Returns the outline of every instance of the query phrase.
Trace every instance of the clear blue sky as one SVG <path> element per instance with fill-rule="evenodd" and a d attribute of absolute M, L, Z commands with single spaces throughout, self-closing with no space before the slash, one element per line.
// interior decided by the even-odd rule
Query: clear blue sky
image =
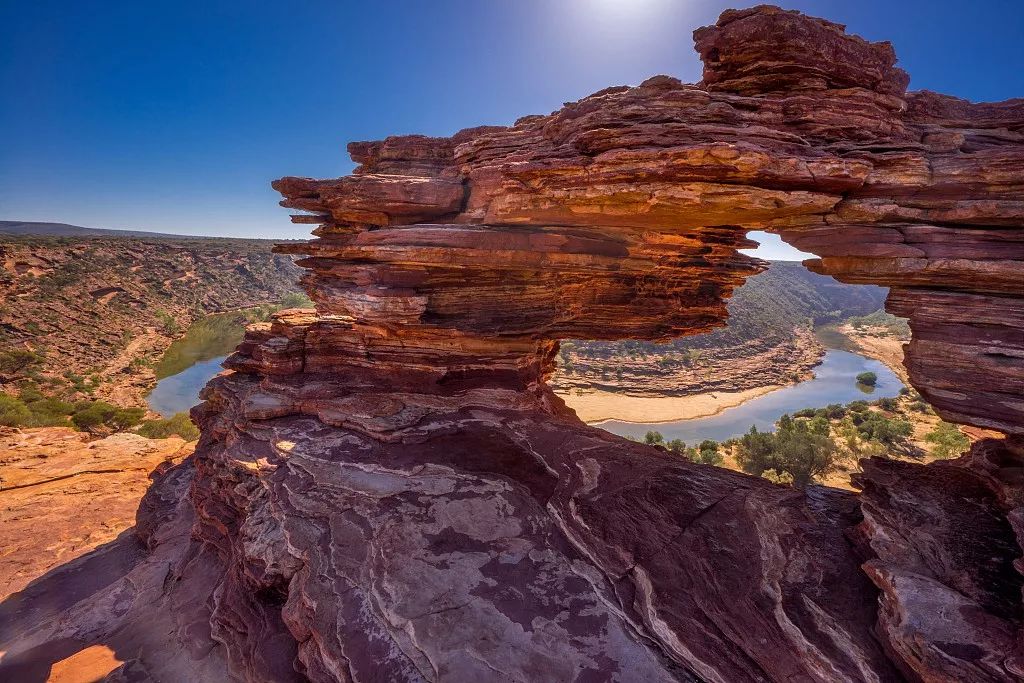
<path fill-rule="evenodd" d="M 466 126 L 510 123 L 524 114 L 544 113 L 609 85 L 635 83 L 662 72 L 692 83 L 700 78 L 700 64 L 692 48 L 691 30 L 714 21 L 723 8 L 751 3 L 702 0 L 467 0 L 232 2 L 217 0 L 57 2 L 36 0 L 0 3 L 0 94 L 0 219 L 60 221 L 88 226 L 236 236 L 303 237 L 308 227 L 291 225 L 268 181 L 286 174 L 335 177 L 351 170 L 344 143 L 402 133 L 446 135 Z M 943 91 L 977 101 L 1024 96 L 1024 1 L 992 0 L 806 0 L 784 5 L 845 23 L 851 31 L 873 40 L 891 39 L 914 87 Z"/>

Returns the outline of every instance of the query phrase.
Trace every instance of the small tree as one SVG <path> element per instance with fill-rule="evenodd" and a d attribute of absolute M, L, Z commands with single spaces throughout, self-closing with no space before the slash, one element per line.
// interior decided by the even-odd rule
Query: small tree
<path fill-rule="evenodd" d="M 769 432 L 759 432 L 753 424 L 748 433 L 741 438 L 738 445 L 736 457 L 737 462 L 744 471 L 759 477 L 764 471 L 775 467 L 774 448 L 775 436 Z"/>
<path fill-rule="evenodd" d="M 723 458 L 718 451 L 718 443 L 712 440 L 704 440 L 698 445 L 696 461 L 703 464 L 719 466 L 723 462 Z"/>
<path fill-rule="evenodd" d="M 777 470 L 787 472 L 793 477 L 793 485 L 799 488 L 804 488 L 816 478 L 824 475 L 834 470 L 837 453 L 836 445 L 830 437 L 813 433 L 801 426 L 787 431 L 780 430 L 777 439 L 777 451 L 778 465 Z"/>
<path fill-rule="evenodd" d="M 868 386 L 875 386 L 877 383 L 877 377 L 876 373 L 870 371 L 859 373 L 856 377 L 856 382 Z"/>
<path fill-rule="evenodd" d="M 970 439 L 962 433 L 956 425 L 941 420 L 936 427 L 925 436 L 924 440 L 932 445 L 930 451 L 933 456 L 939 459 L 946 459 L 957 456 L 965 452 L 970 446 Z"/>
<path fill-rule="evenodd" d="M 876 441 L 888 447 L 900 449 L 906 449 L 908 439 L 913 431 L 912 425 L 907 420 L 890 418 L 878 412 L 867 412 L 860 414 L 863 418 L 856 427 L 863 439 Z"/>
<path fill-rule="evenodd" d="M 673 439 L 664 444 L 669 451 L 677 454 L 685 456 L 686 452 L 686 445 L 681 439 Z"/>
<path fill-rule="evenodd" d="M 646 433 L 644 439 L 644 443 L 651 445 L 663 445 L 664 441 L 663 435 L 659 432 L 651 430 Z"/>

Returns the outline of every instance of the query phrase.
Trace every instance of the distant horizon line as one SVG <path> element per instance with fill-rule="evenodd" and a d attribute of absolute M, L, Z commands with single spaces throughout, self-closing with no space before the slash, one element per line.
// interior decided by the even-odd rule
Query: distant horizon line
<path fill-rule="evenodd" d="M 160 232 L 143 228 L 131 229 L 90 227 L 57 221 L 23 220 L 0 219 L 0 235 L 15 236 L 66 237 L 103 237 L 105 232 L 121 236 L 141 238 L 146 237 L 169 239 L 204 239 L 243 240 L 277 242 L 286 242 L 307 241 L 303 238 L 285 237 L 261 237 L 212 235 Z M 38 225 L 43 226 L 62 226 L 84 232 L 77 234 L 72 232 L 64 233 L 36 233 L 25 231 L 6 232 L 4 228 L 11 225 L 20 226 Z M 802 264 L 803 259 L 769 258 L 748 254 L 764 261 L 775 263 L 795 263 Z M 742 251 L 757 251 L 750 249 L 743 249 Z"/>

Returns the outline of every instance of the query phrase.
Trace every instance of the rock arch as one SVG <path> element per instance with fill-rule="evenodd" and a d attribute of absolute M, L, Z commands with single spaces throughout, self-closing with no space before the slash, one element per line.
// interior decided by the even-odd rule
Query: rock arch
<path fill-rule="evenodd" d="M 767 6 L 725 13 L 694 36 L 706 70 L 697 86 L 659 75 L 636 87 L 611 87 L 550 114 L 436 138 L 406 136 L 348 146 L 359 168 L 335 181 L 285 177 L 273 184 L 320 239 L 280 250 L 304 254 L 305 284 L 319 311 L 290 311 L 252 329 L 193 414 L 204 433 L 195 457 L 158 480 L 140 510 L 139 529 L 163 578 L 160 589 L 119 595 L 123 624 L 138 626 L 157 613 L 179 625 L 174 637 L 194 657 L 219 658 L 241 680 L 1008 681 L 1021 677 L 1020 470 L 1024 449 L 1024 312 L 1021 265 L 1024 258 L 1024 100 L 977 105 L 933 93 L 910 93 L 891 46 L 846 35 L 838 24 Z M 814 486 L 804 493 L 737 473 L 688 463 L 583 425 L 545 386 L 560 337 L 660 339 L 707 330 L 725 322 L 724 299 L 762 264 L 738 252 L 752 229 L 765 229 L 820 257 L 810 267 L 843 280 L 890 285 L 889 309 L 910 317 L 914 338 L 906 351 L 912 381 L 945 417 L 1010 435 L 981 442 L 960 461 L 924 466 L 875 461 L 866 464 L 859 496 Z M 182 660 L 151 656 L 149 673 L 175 672 Z"/>
<path fill-rule="evenodd" d="M 289 313 L 252 332 L 228 365 L 238 372 L 213 383 L 197 416 L 205 431 L 200 458 L 218 465 L 194 486 L 194 496 L 224 514 L 218 470 L 243 454 L 266 448 L 269 498 L 322 500 L 322 489 L 342 492 L 302 521 L 319 529 L 299 550 L 284 513 L 286 552 L 301 569 L 238 578 L 242 586 L 276 581 L 287 596 L 283 615 L 293 636 L 326 619 L 333 637 L 299 638 L 295 655 L 309 677 L 484 678 L 595 680 L 1009 680 L 1019 674 L 1020 576 L 1015 569 L 1020 441 L 984 442 L 959 464 L 919 467 L 876 461 L 865 466 L 860 497 L 821 490 L 800 494 L 729 473 L 673 463 L 582 426 L 545 387 L 559 338 L 662 339 L 721 326 L 731 290 L 763 265 L 738 251 L 749 229 L 769 230 L 819 257 L 809 267 L 842 280 L 890 286 L 889 309 L 912 320 L 907 362 L 913 383 L 948 420 L 1023 434 L 1024 101 L 979 105 L 928 92 L 910 93 L 891 46 L 846 35 L 840 25 L 769 7 L 724 13 L 717 24 L 694 32 L 706 71 L 697 86 L 659 75 L 635 87 L 611 87 L 550 114 L 436 138 L 406 136 L 348 146 L 358 169 L 337 180 L 284 178 L 273 184 L 320 239 L 279 249 L 304 255 L 305 283 L 321 314 Z M 316 595 L 344 585 L 340 606 L 327 609 Z M 371 657 L 365 633 L 390 645 Z M 341 547 L 358 558 L 328 560 Z"/>

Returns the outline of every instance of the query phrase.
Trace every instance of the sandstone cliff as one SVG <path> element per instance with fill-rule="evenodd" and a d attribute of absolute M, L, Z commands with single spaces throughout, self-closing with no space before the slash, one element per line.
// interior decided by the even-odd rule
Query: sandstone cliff
<path fill-rule="evenodd" d="M 350 145 L 357 172 L 335 181 L 285 177 L 274 184 L 320 238 L 282 251 L 303 254 L 304 284 L 318 311 L 290 311 L 252 329 L 192 414 L 204 431 L 195 455 L 152 486 L 139 514 L 139 531 L 152 553 L 112 584 L 72 606 L 56 624 L 31 616 L 0 634 L 13 666 L 39 666 L 49 642 L 106 643 L 129 659 L 115 680 L 469 681 L 1014 681 L 1023 676 L 1020 554 L 1024 451 L 1024 292 L 1020 291 L 1024 245 L 1024 101 L 977 105 L 934 93 L 910 93 L 891 46 L 848 36 L 838 24 L 768 7 L 729 12 L 694 35 L 706 72 L 697 86 L 659 75 L 636 87 L 611 88 L 513 126 L 470 129 L 443 140 L 412 136 Z M 662 340 L 723 325 L 726 297 L 763 264 L 738 252 L 751 228 L 770 230 L 822 257 L 810 266 L 844 281 L 890 286 L 889 309 L 909 318 L 914 337 L 906 356 L 911 381 L 947 419 L 996 429 L 1012 436 L 979 442 L 964 459 L 927 466 L 883 461 L 865 462 L 860 495 L 818 487 L 800 491 L 729 471 L 687 462 L 582 425 L 546 387 L 560 338 Z"/>
<path fill-rule="evenodd" d="M 689 395 L 720 391 L 732 392 L 761 387 L 785 385 L 811 375 L 811 369 L 820 363 L 825 350 L 810 327 L 841 321 L 848 317 L 873 313 L 883 305 L 887 292 L 884 288 L 837 283 L 833 278 L 814 274 L 796 262 L 772 262 L 767 270 L 748 279 L 728 303 L 728 326 L 700 335 L 684 337 L 664 343 L 631 340 L 615 342 L 576 340 L 560 342 L 558 370 L 548 383 L 563 397 L 575 390 L 597 390 L 623 393 L 633 396 Z"/>

